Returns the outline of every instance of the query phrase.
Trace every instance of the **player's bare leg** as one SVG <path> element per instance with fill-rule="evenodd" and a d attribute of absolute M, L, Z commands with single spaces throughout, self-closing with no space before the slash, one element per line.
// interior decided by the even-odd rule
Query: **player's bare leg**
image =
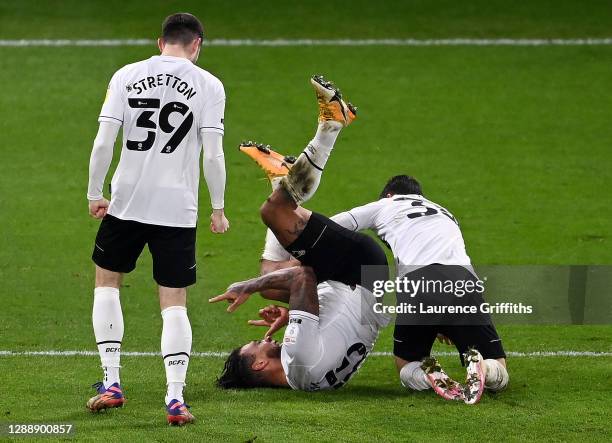
<path fill-rule="evenodd" d="M 98 394 L 89 399 L 86 406 L 91 412 L 96 412 L 111 408 L 121 407 L 126 401 L 121 388 L 119 375 L 120 367 L 120 354 L 124 328 L 119 293 L 119 289 L 123 278 L 123 274 L 104 269 L 96 265 L 95 272 L 95 285 L 92 321 L 96 340 L 104 373 L 103 380 L 93 385 Z"/>
<path fill-rule="evenodd" d="M 315 91 L 319 107 L 318 127 L 315 136 L 295 162 L 286 176 L 280 180 L 280 186 L 286 190 L 296 204 L 301 205 L 313 196 L 320 182 L 321 175 L 341 129 L 351 123 L 356 118 L 356 109 L 350 104 L 345 103 L 339 89 L 321 76 L 313 76 L 310 81 Z"/>
<path fill-rule="evenodd" d="M 321 76 L 313 76 L 311 83 L 315 90 L 319 107 L 319 121 L 316 134 L 301 155 L 295 160 L 272 151 L 269 146 L 250 142 L 241 144 L 240 149 L 256 161 L 265 171 L 273 186 L 274 191 L 261 208 L 262 220 L 273 232 L 283 246 L 288 246 L 299 237 L 310 217 L 311 212 L 299 206 L 313 196 L 319 184 L 322 172 L 341 129 L 351 123 L 356 115 L 356 108 L 344 102 L 340 92 L 332 83 L 327 81 Z"/>
<path fill-rule="evenodd" d="M 163 323 L 161 342 L 161 348 L 167 380 L 167 393 L 165 399 L 167 407 L 167 420 L 170 425 L 181 425 L 192 423 L 195 419 L 184 402 L 183 393 L 190 356 L 192 341 L 192 332 L 186 308 L 187 288 L 172 288 L 159 286 L 159 292 L 160 306 Z"/>

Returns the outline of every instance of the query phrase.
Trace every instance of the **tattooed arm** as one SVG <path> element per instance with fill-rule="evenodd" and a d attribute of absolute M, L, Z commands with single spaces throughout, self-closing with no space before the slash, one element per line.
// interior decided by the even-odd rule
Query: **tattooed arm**
<path fill-rule="evenodd" d="M 278 270 L 300 265 L 299 261 L 292 258 L 288 260 L 282 261 L 269 260 L 264 258 L 260 263 L 260 275 L 264 275 Z M 259 292 L 263 298 L 289 304 L 289 290 L 265 289 Z"/>
<path fill-rule="evenodd" d="M 237 307 L 245 302 L 251 294 L 264 290 L 271 289 L 290 291 L 292 280 L 295 276 L 301 273 L 301 265 L 282 269 L 245 281 L 235 283 L 229 286 L 224 294 L 208 299 L 212 303 L 226 300 L 232 304 L 227 308 L 228 312 L 233 312 Z"/>
<path fill-rule="evenodd" d="M 281 269 L 246 281 L 235 283 L 229 286 L 225 293 L 208 300 L 213 303 L 225 300 L 232 304 L 227 309 L 228 312 L 233 312 L 248 299 L 251 294 L 258 292 L 272 289 L 277 290 L 288 291 L 290 295 L 289 302 L 289 306 L 291 310 L 299 310 L 318 315 L 319 309 L 316 282 L 316 278 L 311 268 L 302 266 L 296 266 L 288 268 Z"/>

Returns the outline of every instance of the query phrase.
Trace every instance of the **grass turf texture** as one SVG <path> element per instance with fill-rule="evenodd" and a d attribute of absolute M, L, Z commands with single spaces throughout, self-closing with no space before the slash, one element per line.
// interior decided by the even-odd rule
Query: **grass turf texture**
<path fill-rule="evenodd" d="M 308 48 L 206 48 L 199 63 L 223 79 L 228 97 L 226 117 L 227 211 L 232 227 L 227 236 L 214 236 L 207 231 L 208 201 L 206 188 L 202 185 L 198 240 L 199 280 L 189 294 L 195 351 L 225 351 L 264 332 L 246 325 L 262 302 L 255 298 L 230 317 L 221 306 L 209 306 L 205 301 L 230 283 L 256 274 L 264 231 L 256 211 L 269 190 L 259 170 L 234 148 L 241 139 L 257 139 L 294 155 L 310 140 L 315 127 L 316 105 L 307 80 L 311 73 L 326 72 L 360 108 L 359 119 L 341 135 L 317 195 L 308 206 L 327 215 L 372 200 L 390 173 L 408 172 L 420 178 L 429 197 L 449 208 L 461 222 L 469 253 L 475 263 L 612 264 L 612 208 L 607 204 L 612 156 L 609 151 L 611 100 L 605 93 L 612 85 L 607 71 L 612 47 Z M 0 82 L 8 86 L 0 97 L 0 144 L 4 161 L 0 162 L 0 306 L 0 350 L 95 349 L 90 322 L 92 282 L 91 248 L 98 224 L 86 215 L 87 162 L 106 85 L 113 72 L 122 65 L 151 55 L 155 48 L 0 48 Z M 292 439 L 328 441 L 456 440 L 477 437 L 490 439 L 601 440 L 612 430 L 605 414 L 610 408 L 609 358 L 511 359 L 511 387 L 504 395 L 486 397 L 482 405 L 472 408 L 447 403 L 431 394 L 413 394 L 399 387 L 390 358 L 372 357 L 346 388 L 334 393 L 307 394 L 287 391 L 219 392 L 211 386 L 222 365 L 222 359 L 192 359 L 187 397 L 201 423 L 178 433 L 187 439 L 281 441 Z M 219 2 L 207 13 L 191 8 L 205 18 L 212 38 L 340 37 L 605 37 L 612 20 L 600 1 L 577 9 L 570 3 L 533 2 L 513 13 L 478 2 L 462 12 L 445 2 L 414 16 L 408 6 L 370 9 L 350 8 L 338 26 L 316 24 L 315 15 L 270 8 L 263 27 L 251 6 L 237 20 L 253 19 L 252 26 L 241 26 Z M 129 401 L 125 409 L 97 417 L 85 413 L 83 406 L 100 374 L 95 357 L 0 357 L 0 421 L 73 421 L 79 438 L 167 440 L 177 435 L 163 426 L 163 369 L 159 359 L 125 357 L 123 377 Z M 91 1 L 44 7 L 31 2 L 2 2 L 0 38 L 96 38 L 153 37 L 163 16 L 179 6 L 147 3 L 147 8 L 126 4 L 120 17 Z M 161 326 L 147 253 L 122 288 L 126 351 L 157 351 Z M 561 350 L 610 351 L 610 326 L 500 327 L 507 351 Z M 385 330 L 374 350 L 390 351 L 390 330 Z M 454 357 L 442 360 L 454 376 L 460 371 Z M 35 26 L 17 27 L 18 18 L 31 17 Z M 532 21 L 544 12 L 549 12 L 545 27 Z M 305 17 L 299 27 L 287 17 Z M 515 13 L 516 20 L 495 20 Z M 333 11 L 346 11 L 333 3 Z"/>

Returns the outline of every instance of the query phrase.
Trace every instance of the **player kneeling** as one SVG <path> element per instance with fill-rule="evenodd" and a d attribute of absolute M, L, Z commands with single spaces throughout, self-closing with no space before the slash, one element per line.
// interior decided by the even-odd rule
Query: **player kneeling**
<path fill-rule="evenodd" d="M 466 294 L 445 293 L 442 289 L 430 291 L 422 289 L 431 282 L 451 282 L 455 288 L 460 284 L 478 286 L 478 278 L 467 254 L 462 234 L 456 219 L 447 209 L 424 197 L 419 181 L 406 175 L 391 177 L 384 187 L 378 200 L 334 216 L 332 220 L 345 228 L 355 231 L 370 229 L 389 245 L 398 266 L 398 274 L 407 280 L 424 283 L 420 289 L 412 293 L 397 293 L 398 303 L 402 302 L 430 304 L 461 303 L 477 306 L 484 302 L 483 294 L 477 291 Z M 493 392 L 504 389 L 508 382 L 504 349 L 490 315 L 481 314 L 468 318 L 460 318 L 442 314 L 433 320 L 407 314 L 397 315 L 394 333 L 394 354 L 401 381 L 404 386 L 416 390 L 434 389 L 438 394 L 447 399 L 464 401 L 470 405 L 478 402 L 485 387 Z M 430 356 L 432 346 L 437 336 L 456 346 L 462 360 L 467 366 L 467 377 L 465 387 L 448 377 L 436 359 Z"/>

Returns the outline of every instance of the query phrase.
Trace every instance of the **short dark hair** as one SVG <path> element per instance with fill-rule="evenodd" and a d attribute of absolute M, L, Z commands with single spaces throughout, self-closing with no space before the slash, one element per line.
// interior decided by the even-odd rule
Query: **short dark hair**
<path fill-rule="evenodd" d="M 389 194 L 395 195 L 397 194 L 401 195 L 410 194 L 423 195 L 420 183 L 413 177 L 405 175 L 397 175 L 389 179 L 382 191 L 379 198 L 385 198 Z"/>
<path fill-rule="evenodd" d="M 188 45 L 196 39 L 201 37 L 202 41 L 204 36 L 202 23 L 194 15 L 187 13 L 178 13 L 167 16 L 162 25 L 162 38 L 166 43 L 175 44 L 179 43 L 183 45 Z"/>
<path fill-rule="evenodd" d="M 265 381 L 258 372 L 251 368 L 255 358 L 253 355 L 242 355 L 241 352 L 242 347 L 238 347 L 232 351 L 226 360 L 221 376 L 216 380 L 216 386 L 222 389 L 247 389 L 261 387 L 274 387 Z"/>

